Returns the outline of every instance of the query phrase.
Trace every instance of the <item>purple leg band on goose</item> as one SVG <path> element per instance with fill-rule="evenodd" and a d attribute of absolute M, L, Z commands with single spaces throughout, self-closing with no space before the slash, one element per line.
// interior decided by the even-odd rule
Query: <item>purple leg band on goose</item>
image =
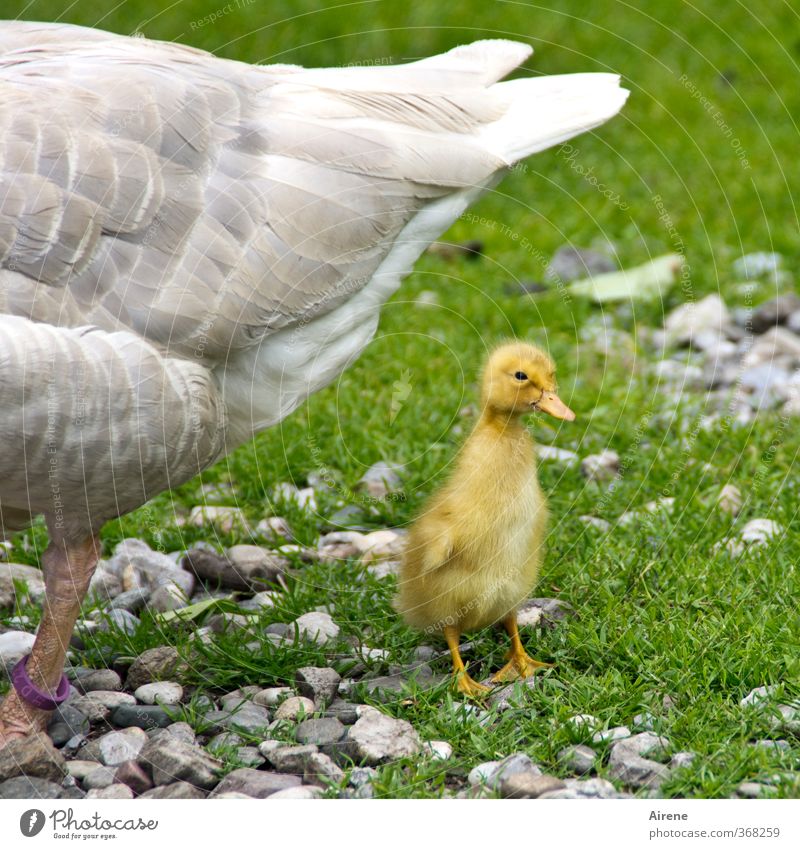
<path fill-rule="evenodd" d="M 19 696 L 31 706 L 44 710 L 53 710 L 68 699 L 70 692 L 70 685 L 66 675 L 62 675 L 56 693 L 52 696 L 36 687 L 28 676 L 26 665 L 29 655 L 18 662 L 13 669 L 11 675 L 11 681 Z"/>

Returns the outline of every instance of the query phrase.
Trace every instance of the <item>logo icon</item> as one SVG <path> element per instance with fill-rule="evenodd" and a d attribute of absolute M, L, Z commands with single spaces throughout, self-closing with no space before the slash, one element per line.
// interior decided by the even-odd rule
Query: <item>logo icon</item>
<path fill-rule="evenodd" d="M 41 810 L 35 809 L 31 809 L 24 812 L 20 819 L 20 829 L 22 834 L 27 837 L 33 837 L 39 834 L 45 825 L 45 815 Z"/>
<path fill-rule="evenodd" d="M 409 369 L 405 369 L 402 373 L 399 380 L 394 381 L 391 401 L 390 414 L 390 425 L 393 424 L 411 393 L 413 387 L 411 381 L 412 374 Z"/>

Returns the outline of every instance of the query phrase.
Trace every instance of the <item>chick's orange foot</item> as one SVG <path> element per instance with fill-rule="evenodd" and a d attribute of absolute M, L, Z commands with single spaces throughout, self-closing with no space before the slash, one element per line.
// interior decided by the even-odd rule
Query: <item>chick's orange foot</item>
<path fill-rule="evenodd" d="M 491 688 L 476 681 L 465 671 L 454 673 L 454 679 L 455 689 L 460 693 L 470 699 L 479 700 L 485 698 L 490 691 L 491 693 Z"/>
<path fill-rule="evenodd" d="M 525 679 L 533 675 L 536 671 L 544 669 L 552 668 L 553 664 L 538 661 L 523 652 L 510 652 L 508 656 L 510 658 L 508 663 L 497 672 L 492 678 L 493 683 L 506 683 L 521 679 Z"/>

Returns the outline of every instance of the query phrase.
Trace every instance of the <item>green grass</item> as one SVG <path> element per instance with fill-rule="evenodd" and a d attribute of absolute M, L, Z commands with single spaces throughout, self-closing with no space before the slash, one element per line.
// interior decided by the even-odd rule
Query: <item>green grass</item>
<path fill-rule="evenodd" d="M 797 481 L 792 469 L 800 444 L 797 428 L 764 414 L 753 427 L 696 429 L 704 396 L 668 392 L 645 372 L 653 354 L 639 341 L 638 327 L 660 326 L 664 313 L 679 302 L 718 290 L 732 307 L 746 302 L 731 265 L 744 251 L 778 250 L 791 270 L 798 265 L 797 212 L 790 188 L 799 110 L 797 16 L 786 3 L 767 4 L 756 13 L 739 4 L 666 2 L 646 13 L 614 0 L 559 4 L 560 11 L 519 3 L 404 4 L 371 2 L 319 8 L 317 1 L 252 3 L 202 27 L 196 22 L 224 4 L 189 0 L 154 15 L 152 3 L 129 2 L 113 6 L 105 16 L 74 4 L 61 19 L 187 42 L 239 60 L 322 65 L 423 56 L 477 37 L 519 37 L 537 48 L 527 73 L 613 70 L 622 73 L 633 94 L 621 117 L 572 143 L 583 171 L 590 169 L 620 200 L 612 204 L 555 150 L 530 159 L 452 228 L 446 240 L 482 239 L 486 255 L 480 262 L 426 255 L 384 312 L 377 338 L 354 367 L 293 415 L 192 482 L 105 528 L 107 546 L 136 535 L 169 552 L 202 538 L 224 545 L 247 540 L 178 527 L 174 519 L 200 500 L 200 483 L 231 482 L 238 503 L 254 521 L 273 511 L 269 496 L 276 483 L 330 470 L 338 485 L 319 494 L 321 516 L 328 516 L 343 502 L 361 503 L 351 490 L 365 468 L 381 458 L 404 464 L 403 498 L 387 502 L 370 520 L 376 527 L 405 525 L 444 474 L 471 420 L 458 412 L 475 399 L 475 379 L 486 349 L 514 334 L 548 346 L 557 362 L 564 394 L 579 418 L 556 431 L 545 420 L 530 421 L 535 438 L 585 455 L 610 446 L 624 458 L 625 474 L 611 495 L 584 480 L 576 470 L 545 464 L 540 473 L 554 516 L 538 594 L 565 599 L 579 612 L 570 624 L 527 638 L 537 656 L 558 664 L 512 709 L 481 726 L 442 688 L 384 708 L 412 722 L 425 739 L 448 739 L 455 751 L 452 763 L 401 763 L 382 769 L 378 789 L 382 795 L 432 797 L 453 788 L 474 764 L 522 749 L 556 775 L 558 749 L 575 738 L 564 721 L 575 713 L 592 713 L 611 727 L 647 709 L 676 750 L 693 750 L 700 756 L 663 786 L 667 796 L 725 797 L 740 781 L 798 769 L 799 741 L 788 755 L 756 751 L 749 741 L 774 735 L 764 717 L 740 710 L 738 701 L 755 686 L 784 681 L 788 698 L 799 696 Z M 280 606 L 263 614 L 265 626 L 327 603 L 343 629 L 340 642 L 324 652 L 304 641 L 281 651 L 259 636 L 223 635 L 194 664 L 196 685 L 217 693 L 252 683 L 266 686 L 290 682 L 298 665 L 331 663 L 345 673 L 353 651 L 347 637 L 390 651 L 392 665 L 409 665 L 422 638 L 405 628 L 391 611 L 392 579 L 379 581 L 350 564 L 303 566 Z M 626 340 L 605 352 L 585 337 L 601 310 L 554 293 L 533 297 L 509 294 L 517 280 L 542 280 L 547 259 L 561 243 L 590 244 L 612 241 L 625 267 L 678 247 L 685 253 L 692 275 L 663 302 L 602 310 Z M 733 524 L 713 508 L 715 494 L 729 481 L 749 496 L 737 524 L 768 516 L 790 530 L 779 543 L 738 562 L 711 550 Z M 113 633 L 90 641 L 86 661 L 103 662 L 166 642 L 186 645 L 188 630 L 159 628 L 148 618 L 129 641 Z M 664 494 L 676 498 L 672 512 L 646 526 L 620 528 L 607 535 L 585 527 L 577 517 L 588 512 L 608 519 Z M 505 642 L 495 631 L 477 634 L 472 660 L 482 675 L 500 665 Z M 9 0 L 5 15 L 53 20 L 61 3 Z M 303 543 L 315 543 L 320 519 L 281 505 Z M 408 380 L 412 393 L 392 421 L 393 384 Z M 45 538 L 39 527 L 27 535 L 31 550 L 14 555 L 34 563 Z M 756 303 L 777 293 L 776 283 L 760 282 L 753 296 Z M 422 308 L 413 301 L 430 290 L 438 304 Z M 677 703 L 669 713 L 659 707 L 666 693 Z M 797 783 L 783 786 L 778 795 L 798 796 Z"/>

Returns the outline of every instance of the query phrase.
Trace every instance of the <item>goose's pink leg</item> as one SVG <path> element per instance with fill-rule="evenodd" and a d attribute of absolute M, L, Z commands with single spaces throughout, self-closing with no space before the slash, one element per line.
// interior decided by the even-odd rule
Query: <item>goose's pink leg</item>
<path fill-rule="evenodd" d="M 83 599 L 86 593 L 99 556 L 99 540 L 92 535 L 79 543 L 68 543 L 63 540 L 52 540 L 42 558 L 46 590 L 42 618 L 27 666 L 28 677 L 37 688 L 52 695 L 56 690 L 63 673 L 66 652 Z M 25 735 L 44 731 L 51 713 L 28 705 L 12 688 L 0 707 L 0 748 L 11 740 Z"/>

